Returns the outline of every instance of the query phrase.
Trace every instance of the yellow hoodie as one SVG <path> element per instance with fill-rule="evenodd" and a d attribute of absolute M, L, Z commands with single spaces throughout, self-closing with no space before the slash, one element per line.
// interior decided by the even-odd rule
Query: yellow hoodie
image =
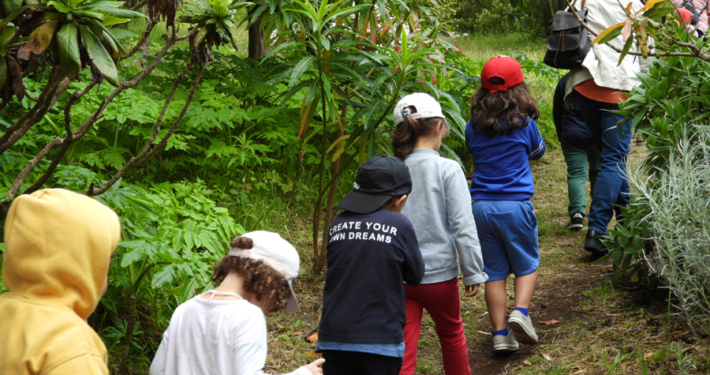
<path fill-rule="evenodd" d="M 0 295 L 0 375 L 52 374 L 59 375 L 108 374 L 106 348 L 99 336 L 86 322 L 101 298 L 111 256 L 120 240 L 120 225 L 117 215 L 109 208 L 92 198 L 63 189 L 49 189 L 18 197 L 9 209 L 5 226 L 5 250 L 2 271 L 4 284 L 10 291 Z"/>

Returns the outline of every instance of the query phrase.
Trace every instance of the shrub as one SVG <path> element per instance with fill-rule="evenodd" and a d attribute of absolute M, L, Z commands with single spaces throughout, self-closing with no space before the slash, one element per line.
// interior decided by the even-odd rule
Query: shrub
<path fill-rule="evenodd" d="M 648 227 L 650 238 L 656 245 L 651 251 L 645 251 L 643 255 L 651 273 L 659 277 L 667 286 L 673 294 L 673 303 L 681 317 L 686 320 L 693 329 L 708 331 L 710 319 L 710 220 L 707 213 L 710 205 L 710 129 L 706 126 L 689 126 L 680 133 L 681 140 L 678 147 L 669 151 L 666 168 L 655 168 L 648 177 L 643 169 L 639 169 L 630 175 L 630 183 L 638 192 L 636 204 L 647 207 L 648 213 L 639 221 Z M 690 137 L 695 138 L 695 142 L 690 142 Z"/>

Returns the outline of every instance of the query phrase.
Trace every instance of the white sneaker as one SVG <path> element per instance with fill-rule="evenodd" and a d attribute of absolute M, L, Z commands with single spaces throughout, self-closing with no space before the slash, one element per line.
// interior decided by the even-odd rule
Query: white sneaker
<path fill-rule="evenodd" d="M 538 344 L 538 337 L 533 326 L 531 319 L 518 310 L 514 310 L 511 314 L 508 323 L 509 327 L 514 333 L 517 340 L 526 344 Z"/>
<path fill-rule="evenodd" d="M 507 336 L 497 335 L 493 336 L 493 344 L 494 350 L 498 352 L 501 351 L 517 351 L 519 348 L 519 344 L 516 340 L 511 331 L 509 331 Z"/>

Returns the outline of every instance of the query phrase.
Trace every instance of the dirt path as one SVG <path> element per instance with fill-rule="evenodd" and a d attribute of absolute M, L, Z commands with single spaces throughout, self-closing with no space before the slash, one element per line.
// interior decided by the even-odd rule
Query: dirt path
<path fill-rule="evenodd" d="M 537 346 L 522 346 L 518 352 L 508 355 L 497 355 L 492 351 L 491 327 L 482 295 L 472 299 L 463 299 L 462 308 L 467 335 L 472 373 L 477 375 L 498 374 L 602 374 L 612 373 L 629 374 L 650 373 L 702 373 L 706 368 L 708 342 L 692 334 L 681 322 L 667 317 L 667 291 L 660 291 L 653 296 L 637 291 L 624 289 L 611 282 L 612 268 L 610 260 L 594 264 L 582 247 L 585 231 L 573 232 L 565 229 L 568 221 L 565 165 L 559 150 L 551 150 L 542 161 L 532 164 L 536 185 L 536 194 L 533 200 L 538 218 L 541 260 L 540 275 L 530 313 L 541 341 Z M 420 340 L 418 374 L 443 374 L 440 350 L 433 324 L 430 320 L 424 326 Z M 512 278 L 508 281 L 509 299 L 509 311 L 513 308 Z M 641 149 L 634 149 L 631 158 L 639 158 Z"/>
<path fill-rule="evenodd" d="M 594 265 L 581 246 L 586 232 L 571 232 L 565 228 L 568 220 L 565 166 L 559 150 L 550 150 L 542 161 L 532 164 L 536 185 L 536 194 L 533 200 L 538 218 L 541 260 L 540 274 L 530 313 L 541 341 L 537 346 L 522 346 L 518 352 L 505 356 L 497 355 L 492 351 L 491 327 L 482 293 L 472 299 L 462 297 L 462 314 L 468 342 L 470 364 L 474 375 L 499 374 L 690 374 L 710 372 L 710 341 L 693 334 L 682 322 L 668 316 L 667 291 L 661 290 L 652 295 L 625 289 L 611 282 L 612 266 L 609 260 Z M 305 277 L 299 280 L 299 296 L 303 314 L 278 314 L 269 318 L 270 352 L 266 370 L 275 373 L 291 371 L 316 357 L 315 344 L 303 340 L 304 335 L 316 327 L 320 315 L 323 278 Z M 425 314 L 419 341 L 417 374 L 444 374 L 439 343 L 432 320 Z M 512 278 L 509 283 L 509 311 L 513 308 Z M 633 157 L 637 157 L 640 150 L 634 150 Z"/>

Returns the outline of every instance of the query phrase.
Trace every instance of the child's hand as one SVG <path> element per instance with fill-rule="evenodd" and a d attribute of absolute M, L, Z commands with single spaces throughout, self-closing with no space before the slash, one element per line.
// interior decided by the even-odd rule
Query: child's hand
<path fill-rule="evenodd" d="M 479 290 L 480 284 L 475 284 L 477 285 L 465 286 L 465 290 L 464 295 L 466 297 L 472 297 L 476 296 Z"/>
<path fill-rule="evenodd" d="M 316 360 L 305 366 L 304 367 L 310 371 L 312 375 L 322 375 L 324 371 L 320 367 L 325 361 L 325 359 L 321 358 Z"/>

